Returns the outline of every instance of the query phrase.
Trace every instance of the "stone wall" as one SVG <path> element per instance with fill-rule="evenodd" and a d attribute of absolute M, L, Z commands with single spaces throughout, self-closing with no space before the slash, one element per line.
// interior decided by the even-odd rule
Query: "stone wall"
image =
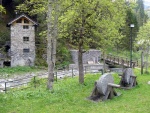
<path fill-rule="evenodd" d="M 34 65 L 35 53 L 35 29 L 32 23 L 26 24 L 29 25 L 29 29 L 23 29 L 23 25 L 25 24 L 21 23 L 15 23 L 11 25 L 11 65 L 12 67 L 17 66 Z M 29 41 L 25 41 L 24 42 L 23 37 L 29 37 Z M 23 52 L 23 49 L 29 49 L 29 52 Z"/>
<path fill-rule="evenodd" d="M 101 54 L 100 50 L 90 49 L 90 50 L 84 53 L 83 54 L 83 59 L 82 57 L 83 61 L 83 64 L 87 64 L 91 62 L 91 63 L 95 64 L 98 63 L 101 56 Z M 78 50 L 70 50 L 73 62 L 76 64 L 78 64 Z"/>

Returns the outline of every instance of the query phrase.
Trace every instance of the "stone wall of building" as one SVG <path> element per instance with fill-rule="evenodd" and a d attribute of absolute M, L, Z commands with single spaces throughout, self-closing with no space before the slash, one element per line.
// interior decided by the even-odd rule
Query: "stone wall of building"
<path fill-rule="evenodd" d="M 83 54 L 83 59 L 82 57 L 83 61 L 83 64 L 93 63 L 94 64 L 98 63 L 101 56 L 101 54 L 100 50 L 90 49 L 90 50 L 84 53 Z M 73 62 L 76 64 L 78 64 L 78 50 L 70 50 Z"/>
<path fill-rule="evenodd" d="M 11 26 L 11 65 L 12 67 L 17 66 L 34 65 L 35 55 L 35 28 L 32 23 L 25 24 L 21 23 L 13 23 Z M 29 37 L 29 40 L 28 41 L 24 41 L 23 37 Z M 24 25 L 28 25 L 28 29 L 24 29 L 23 26 Z"/>

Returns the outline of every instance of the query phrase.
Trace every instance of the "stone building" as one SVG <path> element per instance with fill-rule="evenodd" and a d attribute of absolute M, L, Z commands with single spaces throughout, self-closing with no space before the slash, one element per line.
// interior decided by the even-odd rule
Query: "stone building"
<path fill-rule="evenodd" d="M 99 61 L 101 54 L 100 50 L 90 49 L 90 50 L 84 53 L 83 54 L 83 59 L 82 57 L 83 63 L 83 64 L 94 63 L 92 64 L 97 64 Z M 78 64 L 78 50 L 70 50 L 73 62 L 75 63 L 73 64 Z"/>
<path fill-rule="evenodd" d="M 92 49 L 89 50 L 82 54 L 84 55 L 82 57 L 84 69 L 87 70 L 95 69 L 96 70 L 103 69 L 103 64 L 102 64 L 99 62 L 101 57 L 101 53 L 100 50 Z M 70 50 L 72 58 L 73 64 L 71 64 L 69 65 L 69 69 L 78 69 L 78 50 Z"/>
<path fill-rule="evenodd" d="M 10 54 L 11 52 L 11 67 L 18 66 L 32 66 L 34 65 L 35 55 L 35 28 L 38 24 L 26 15 L 24 14 L 22 14 L 11 21 L 6 25 L 9 27 L 10 27 L 11 32 L 10 36 L 11 38 L 10 42 L 11 40 Z"/>

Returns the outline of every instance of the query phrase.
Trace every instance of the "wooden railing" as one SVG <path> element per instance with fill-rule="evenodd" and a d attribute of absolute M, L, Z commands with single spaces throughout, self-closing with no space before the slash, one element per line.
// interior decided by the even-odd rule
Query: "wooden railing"
<path fill-rule="evenodd" d="M 105 58 L 105 62 L 111 64 L 115 64 L 127 67 L 130 67 L 130 59 L 117 56 L 111 55 L 104 55 L 106 56 L 102 55 L 102 59 L 104 60 Z M 132 60 L 132 66 L 133 68 L 138 66 L 138 60 Z"/>

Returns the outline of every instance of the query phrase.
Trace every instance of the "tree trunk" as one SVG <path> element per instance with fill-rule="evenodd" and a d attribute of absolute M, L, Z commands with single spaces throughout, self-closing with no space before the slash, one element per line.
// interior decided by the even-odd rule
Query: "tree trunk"
<path fill-rule="evenodd" d="M 59 0 L 55 0 L 54 9 L 54 26 L 53 31 L 54 29 L 53 33 L 52 46 L 52 61 L 54 65 L 55 68 L 56 56 L 56 47 L 57 43 L 58 29 L 58 5 L 57 1 Z"/>
<path fill-rule="evenodd" d="M 82 47 L 79 43 L 78 59 L 78 63 L 79 71 L 79 83 L 83 84 L 84 82 L 84 75 L 83 62 L 82 58 L 83 52 L 82 51 Z"/>
<path fill-rule="evenodd" d="M 48 70 L 48 78 L 47 89 L 53 90 L 51 89 L 53 89 L 54 73 L 55 68 L 56 56 L 56 47 L 58 32 L 58 28 L 57 30 L 58 26 L 58 5 L 57 1 L 59 0 L 48 0 L 48 5 L 47 20 L 47 28 L 48 26 L 47 35 L 48 45 L 47 50 Z M 52 10 L 54 11 L 54 19 L 53 21 Z M 54 8 L 51 7 L 55 6 L 54 7 Z"/>
<path fill-rule="evenodd" d="M 146 73 L 148 73 L 148 64 L 149 52 L 149 46 L 147 47 L 146 60 Z"/>
<path fill-rule="evenodd" d="M 143 74 L 144 62 L 143 63 L 144 59 L 144 55 L 142 50 L 141 55 L 141 76 Z"/>
<path fill-rule="evenodd" d="M 80 31 L 80 35 L 78 49 L 79 50 L 78 53 L 78 60 L 79 74 L 79 83 L 83 84 L 84 82 L 84 74 L 83 61 L 82 57 L 83 55 L 83 47 L 84 33 L 84 29 L 85 19 L 84 14 L 84 10 L 83 8 L 81 16 L 82 20 L 82 25 Z"/>
<path fill-rule="evenodd" d="M 48 70 L 48 76 L 47 89 L 52 90 L 53 88 L 54 74 L 53 70 L 54 72 L 54 65 L 52 56 L 53 50 L 52 52 L 53 47 L 52 40 L 52 7 L 51 2 L 53 1 L 49 0 L 48 1 L 48 5 L 47 20 L 47 56 Z"/>

